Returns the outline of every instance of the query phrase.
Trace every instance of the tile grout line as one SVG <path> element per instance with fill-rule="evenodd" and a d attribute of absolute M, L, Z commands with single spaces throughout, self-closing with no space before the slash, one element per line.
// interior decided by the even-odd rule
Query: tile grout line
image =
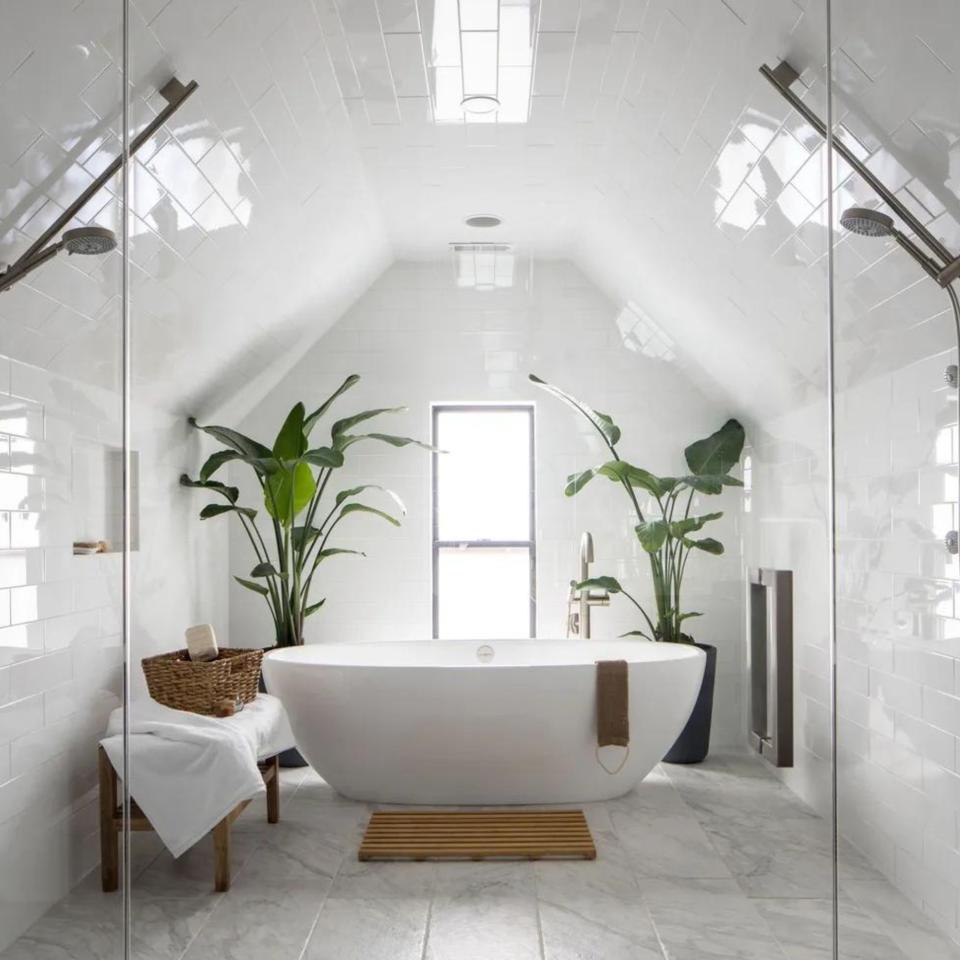
<path fill-rule="evenodd" d="M 325 895 L 322 899 L 311 924 L 310 928 L 304 941 L 303 947 L 298 955 L 298 960 L 304 960 L 309 949 L 314 933 L 319 922 L 320 917 L 328 902 L 336 880 L 349 853 L 345 852 L 339 863 L 337 868 L 330 880 L 330 884 Z"/>
<path fill-rule="evenodd" d="M 428 904 L 424 930 L 423 946 L 421 951 L 420 960 L 427 960 L 427 955 L 432 918 L 433 907 L 435 900 L 435 890 Z"/>
<path fill-rule="evenodd" d="M 540 956 L 541 960 L 546 960 L 545 946 L 541 910 L 540 881 L 537 873 L 535 864 L 532 868 L 535 907 L 539 948 Z"/>

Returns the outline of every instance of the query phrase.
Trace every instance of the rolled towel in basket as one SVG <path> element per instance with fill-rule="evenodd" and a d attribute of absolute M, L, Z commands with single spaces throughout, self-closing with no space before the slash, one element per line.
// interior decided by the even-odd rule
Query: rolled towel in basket
<path fill-rule="evenodd" d="M 608 746 L 628 747 L 630 741 L 629 720 L 628 662 L 623 660 L 597 662 L 596 687 L 597 729 L 597 748 Z"/>

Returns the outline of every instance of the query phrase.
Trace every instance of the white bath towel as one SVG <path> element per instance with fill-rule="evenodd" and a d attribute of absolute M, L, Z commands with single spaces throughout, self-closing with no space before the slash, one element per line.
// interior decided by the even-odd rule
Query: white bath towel
<path fill-rule="evenodd" d="M 129 791 L 171 853 L 177 858 L 199 840 L 239 803 L 265 790 L 256 762 L 295 745 L 283 707 L 278 699 L 263 693 L 232 717 L 215 718 L 169 708 L 146 698 L 131 705 Z M 105 739 L 100 741 L 113 767 L 123 776 L 122 710 L 118 709 L 111 714 Z"/>

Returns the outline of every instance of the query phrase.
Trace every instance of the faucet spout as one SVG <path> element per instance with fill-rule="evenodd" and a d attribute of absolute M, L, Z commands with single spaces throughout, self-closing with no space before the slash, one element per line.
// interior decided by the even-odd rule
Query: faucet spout
<path fill-rule="evenodd" d="M 580 567 L 579 565 L 580 581 L 588 579 L 589 575 L 589 564 L 594 561 L 594 544 L 592 535 L 589 531 L 585 531 L 581 537 L 579 555 Z"/>
<path fill-rule="evenodd" d="M 568 636 L 572 634 L 584 639 L 591 638 L 591 607 L 597 605 L 608 605 L 610 596 L 606 590 L 592 591 L 587 588 L 578 588 L 574 585 L 590 578 L 589 566 L 594 560 L 594 542 L 590 532 L 584 532 L 581 537 L 579 553 L 579 576 L 577 581 L 572 582 L 568 606 L 576 608 L 568 613 Z"/>

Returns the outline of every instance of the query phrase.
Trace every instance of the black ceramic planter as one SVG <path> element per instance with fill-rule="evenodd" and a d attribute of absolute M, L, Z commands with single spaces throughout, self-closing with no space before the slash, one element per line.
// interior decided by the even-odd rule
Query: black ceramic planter
<path fill-rule="evenodd" d="M 279 755 L 278 762 L 280 767 L 289 769 L 307 767 L 308 763 L 295 747 L 283 751 Z M 268 692 L 264 680 L 262 673 L 259 679 L 259 690 L 264 693 Z"/>
<path fill-rule="evenodd" d="M 691 715 L 681 734 L 664 757 L 665 762 L 680 764 L 692 764 L 702 762 L 708 754 L 711 728 L 713 699 L 715 682 L 717 650 L 714 646 L 703 644 L 694 644 L 706 653 L 706 663 L 700 691 Z"/>

